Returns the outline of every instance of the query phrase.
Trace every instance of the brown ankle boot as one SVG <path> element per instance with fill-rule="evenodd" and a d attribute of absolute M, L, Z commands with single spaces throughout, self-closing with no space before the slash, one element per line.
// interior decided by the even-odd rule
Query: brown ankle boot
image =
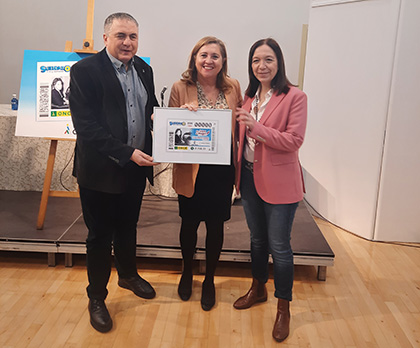
<path fill-rule="evenodd" d="M 283 341 L 287 338 L 289 334 L 290 318 L 289 301 L 282 299 L 278 299 L 277 312 L 276 320 L 275 321 L 272 334 L 274 339 L 279 342 Z"/>
<path fill-rule="evenodd" d="M 252 285 L 248 293 L 236 300 L 234 304 L 233 303 L 234 308 L 239 309 L 245 309 L 249 308 L 256 303 L 263 302 L 267 301 L 267 292 L 266 288 L 265 283 L 261 283 L 253 277 Z"/>

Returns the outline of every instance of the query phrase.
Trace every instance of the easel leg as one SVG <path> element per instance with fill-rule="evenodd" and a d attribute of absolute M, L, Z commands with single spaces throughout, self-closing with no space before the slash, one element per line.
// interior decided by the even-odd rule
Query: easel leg
<path fill-rule="evenodd" d="M 39 230 L 43 229 L 46 212 L 50 190 L 52 179 L 54 165 L 57 146 L 58 140 L 51 140 L 50 148 L 49 153 L 43 189 L 39 211 L 37 223 L 37 229 Z"/>

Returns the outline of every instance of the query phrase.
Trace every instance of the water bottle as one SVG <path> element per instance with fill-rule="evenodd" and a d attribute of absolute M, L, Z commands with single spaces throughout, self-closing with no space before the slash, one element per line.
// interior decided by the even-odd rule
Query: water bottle
<path fill-rule="evenodd" d="M 14 110 L 18 110 L 18 99 L 16 98 L 16 94 L 14 94 L 16 93 L 12 94 L 11 105 L 11 109 Z"/>

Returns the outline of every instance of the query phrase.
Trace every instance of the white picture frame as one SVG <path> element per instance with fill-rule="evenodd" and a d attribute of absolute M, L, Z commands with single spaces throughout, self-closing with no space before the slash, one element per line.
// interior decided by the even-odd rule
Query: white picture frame
<path fill-rule="evenodd" d="M 153 157 L 155 162 L 164 163 L 187 163 L 210 164 L 229 165 L 231 162 L 231 143 L 232 111 L 227 109 L 200 109 L 197 111 L 189 111 L 188 109 L 174 108 L 155 107 L 154 111 L 153 132 Z"/>

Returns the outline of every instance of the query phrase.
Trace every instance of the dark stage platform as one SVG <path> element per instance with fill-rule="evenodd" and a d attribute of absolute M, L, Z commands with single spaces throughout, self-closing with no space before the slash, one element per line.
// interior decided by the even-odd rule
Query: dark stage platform
<path fill-rule="evenodd" d="M 43 230 L 36 230 L 37 218 L 41 196 L 41 192 L 30 192 L 0 191 L 0 250 L 48 252 L 48 262 L 51 266 L 55 265 L 55 254 L 64 252 L 67 267 L 72 265 L 72 254 L 85 254 L 85 240 L 87 232 L 81 212 L 80 202 L 78 198 L 72 198 L 50 197 Z M 143 257 L 170 258 L 181 258 L 178 237 L 180 221 L 176 199 L 164 199 L 153 196 L 145 196 L 142 206 L 138 230 L 137 255 Z M 318 280 L 326 280 L 326 267 L 334 265 L 334 254 L 303 202 L 301 202 L 297 211 L 292 232 L 292 246 L 294 254 L 294 263 L 300 265 L 310 265 L 318 267 Z M 220 261 L 227 261 L 250 262 L 250 249 L 249 234 L 240 200 L 232 206 L 232 218 L 225 224 L 225 239 Z M 205 226 L 201 223 L 197 248 L 196 259 L 205 260 L 204 242 Z"/>

